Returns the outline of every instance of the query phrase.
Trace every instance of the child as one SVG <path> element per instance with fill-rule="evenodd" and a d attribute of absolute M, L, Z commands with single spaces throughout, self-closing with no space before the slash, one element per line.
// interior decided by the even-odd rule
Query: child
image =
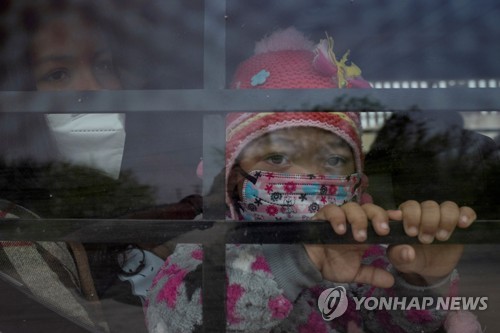
<path fill-rule="evenodd" d="M 432 332 L 442 326 L 446 313 L 432 309 L 419 311 L 356 311 L 351 298 L 366 296 L 427 296 L 453 293 L 457 278 L 454 268 L 461 254 L 461 246 L 438 247 L 399 245 L 386 249 L 381 246 L 368 246 L 362 243 L 349 245 L 228 245 L 226 257 L 227 291 L 227 331 L 257 332 L 353 332 L 361 328 L 374 332 Z M 232 113 L 228 118 L 226 134 L 226 201 L 231 219 L 241 220 L 276 219 L 322 219 L 330 221 L 335 233 L 345 234 L 349 222 L 355 239 L 360 242 L 366 240 L 366 228 L 370 220 L 379 236 L 390 233 L 388 219 L 402 220 L 409 236 L 418 236 L 422 243 L 431 243 L 434 238 L 445 241 L 456 226 L 468 227 L 476 216 L 472 209 L 447 202 L 440 205 L 434 202 L 407 201 L 396 211 L 386 211 L 372 203 L 364 191 L 360 121 L 357 112 L 310 112 L 280 113 Z M 310 50 L 311 44 L 294 29 L 276 33 L 258 44 L 258 54 L 241 64 L 236 73 L 233 86 L 237 88 L 313 88 L 368 87 L 356 65 L 346 66 L 346 56 L 340 61 L 334 59 L 331 39 L 322 41 L 314 53 Z M 150 290 L 147 311 L 147 322 L 151 332 L 192 332 L 202 325 L 200 285 L 193 286 L 193 276 L 202 263 L 202 249 L 197 245 L 179 244 L 157 275 Z M 318 309 L 318 300 L 326 289 L 342 286 L 350 299 L 345 314 L 334 319 Z"/>

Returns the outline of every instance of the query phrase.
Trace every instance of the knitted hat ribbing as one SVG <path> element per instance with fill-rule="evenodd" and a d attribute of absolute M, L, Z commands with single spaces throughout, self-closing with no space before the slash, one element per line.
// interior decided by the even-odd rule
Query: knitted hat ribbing
<path fill-rule="evenodd" d="M 245 147 L 252 141 L 269 132 L 285 128 L 300 127 L 316 127 L 331 132 L 346 141 L 353 151 L 353 155 L 355 159 L 356 172 L 362 173 L 362 156 L 361 127 L 358 113 L 352 112 L 265 112 L 253 113 L 247 112 L 245 113 L 232 113 L 227 116 L 226 121 L 226 166 L 227 170 L 231 170 L 237 158 Z"/>

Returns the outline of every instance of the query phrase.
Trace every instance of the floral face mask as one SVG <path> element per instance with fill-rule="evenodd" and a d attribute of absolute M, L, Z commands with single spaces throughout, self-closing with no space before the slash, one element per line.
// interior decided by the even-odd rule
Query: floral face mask
<path fill-rule="evenodd" d="M 358 201 L 361 177 L 358 173 L 347 176 L 302 174 L 273 173 L 265 171 L 255 170 L 245 175 L 242 193 L 242 200 L 237 203 L 244 220 L 310 220 L 324 205 L 333 204 L 338 206 L 351 201 Z"/>

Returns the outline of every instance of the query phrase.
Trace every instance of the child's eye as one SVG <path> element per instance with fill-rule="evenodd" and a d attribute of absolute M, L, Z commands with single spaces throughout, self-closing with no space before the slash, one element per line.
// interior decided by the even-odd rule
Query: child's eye
<path fill-rule="evenodd" d="M 285 165 L 288 163 L 288 160 L 286 156 L 279 154 L 273 154 L 275 155 L 271 155 L 265 158 L 265 161 L 271 164 L 280 166 Z"/>
<path fill-rule="evenodd" d="M 346 159 L 340 156 L 330 156 L 326 161 L 326 166 L 329 167 L 338 167 L 343 165 L 346 163 Z"/>

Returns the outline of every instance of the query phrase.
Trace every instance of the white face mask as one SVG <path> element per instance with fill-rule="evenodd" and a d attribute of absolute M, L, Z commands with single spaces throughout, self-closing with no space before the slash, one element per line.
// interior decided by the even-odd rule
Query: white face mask
<path fill-rule="evenodd" d="M 88 166 L 102 171 L 112 177 L 117 179 L 119 175 L 121 166 L 125 141 L 125 115 L 117 113 L 111 113 L 107 114 L 50 114 L 46 115 L 47 122 L 57 145 L 57 147 L 62 156 L 63 160 L 74 164 Z"/>
<path fill-rule="evenodd" d="M 333 204 L 339 206 L 347 202 L 359 200 L 361 177 L 358 173 L 347 176 L 275 173 L 266 171 L 255 170 L 245 175 L 242 193 L 243 198 L 238 204 L 242 215 L 245 220 L 307 220 L 311 218 L 323 207 L 329 204 Z"/>

